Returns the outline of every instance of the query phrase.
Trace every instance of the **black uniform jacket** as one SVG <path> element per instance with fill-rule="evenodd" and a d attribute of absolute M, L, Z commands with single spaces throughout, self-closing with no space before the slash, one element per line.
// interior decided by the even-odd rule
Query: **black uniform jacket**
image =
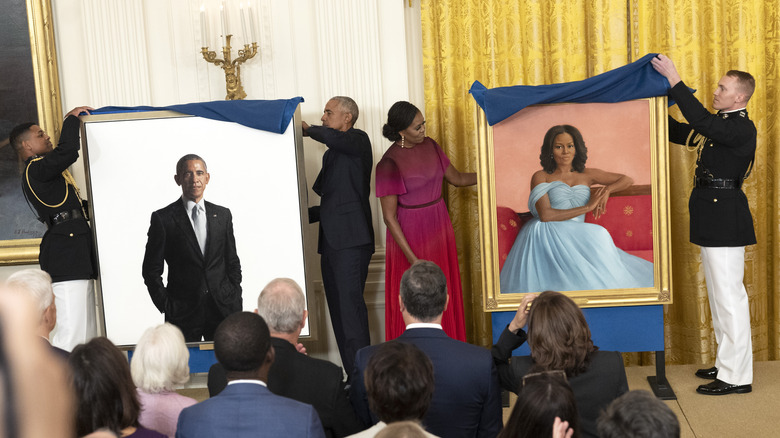
<path fill-rule="evenodd" d="M 749 119 L 746 110 L 720 114 L 710 114 L 693 95 L 682 81 L 670 89 L 669 95 L 675 99 L 688 124 L 681 123 L 669 117 L 670 141 L 679 144 L 691 144 L 697 133 L 706 138 L 699 150 L 695 177 L 742 181 L 755 154 L 757 133 L 754 123 Z M 690 241 L 697 245 L 711 247 L 734 247 L 755 244 L 756 239 L 747 198 L 741 189 L 726 189 L 694 187 L 689 200 L 690 226 Z"/>
<path fill-rule="evenodd" d="M 80 145 L 79 138 L 80 120 L 75 116 L 70 116 L 64 121 L 58 147 L 42 157 L 30 157 L 25 164 L 25 172 L 22 178 L 22 187 L 25 195 L 38 214 L 39 219 L 47 223 L 48 228 L 41 241 L 39 260 L 40 268 L 48 273 L 55 282 L 96 278 L 97 270 L 92 247 L 92 234 L 86 219 L 80 217 L 52 225 L 51 220 L 52 216 L 65 212 L 69 215 L 75 210 L 81 212 L 82 206 L 73 186 L 67 183 L 61 173 L 78 159 Z"/>

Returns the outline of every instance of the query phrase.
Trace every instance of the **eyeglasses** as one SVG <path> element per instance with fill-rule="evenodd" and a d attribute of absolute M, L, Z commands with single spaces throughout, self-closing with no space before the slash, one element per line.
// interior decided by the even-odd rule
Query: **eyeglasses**
<path fill-rule="evenodd" d="M 550 370 L 546 371 L 526 374 L 522 378 L 522 382 L 521 387 L 525 386 L 527 381 L 536 378 L 547 375 L 555 378 L 559 378 L 566 382 L 567 382 L 566 372 L 562 370 Z"/>

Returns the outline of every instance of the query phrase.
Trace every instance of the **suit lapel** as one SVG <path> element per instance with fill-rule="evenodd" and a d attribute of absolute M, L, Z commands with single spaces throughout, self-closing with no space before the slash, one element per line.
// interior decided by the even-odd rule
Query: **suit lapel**
<path fill-rule="evenodd" d="M 204 258 L 200 248 L 187 212 L 183 205 L 182 200 L 180 199 L 174 203 L 174 213 L 173 217 L 176 224 L 180 229 L 194 252 L 196 254 L 203 260 Z M 208 249 L 208 243 L 206 248 Z"/>
<path fill-rule="evenodd" d="M 218 235 L 220 229 L 219 222 L 221 218 L 218 215 L 217 210 L 214 205 L 208 202 L 205 202 L 205 210 L 207 221 L 207 236 L 205 248 L 206 261 L 212 258 L 213 244 Z"/>

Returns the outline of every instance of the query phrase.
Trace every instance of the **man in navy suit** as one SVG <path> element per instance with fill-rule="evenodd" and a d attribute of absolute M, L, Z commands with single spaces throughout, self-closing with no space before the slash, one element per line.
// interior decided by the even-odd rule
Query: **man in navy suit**
<path fill-rule="evenodd" d="M 209 341 L 213 339 L 215 329 L 225 317 L 242 309 L 241 268 L 233 232 L 232 216 L 229 209 L 204 201 L 203 195 L 210 178 L 205 161 L 197 155 L 187 154 L 178 161 L 174 180 L 182 189 L 182 197 L 166 207 L 152 213 L 146 248 L 142 268 L 143 278 L 153 302 L 160 312 L 165 314 L 165 320 L 179 327 L 183 333 L 187 342 Z M 168 283 L 164 286 L 162 278 L 165 262 L 168 267 Z"/>
<path fill-rule="evenodd" d="M 312 406 L 273 394 L 267 389 L 268 374 L 275 357 L 268 326 L 258 314 L 249 312 L 239 312 L 229 316 L 219 325 L 214 336 L 214 350 L 217 359 L 227 371 L 228 385 L 220 394 L 183 410 L 179 417 L 176 438 L 245 437 L 311 437 L 324 438 L 323 429 L 316 411 Z"/>
<path fill-rule="evenodd" d="M 495 437 L 502 428 L 502 409 L 498 376 L 489 350 L 449 338 L 441 328 L 441 318 L 449 300 L 446 288 L 446 278 L 440 268 L 430 261 L 420 260 L 411 266 L 403 275 L 400 286 L 400 306 L 407 330 L 396 340 L 417 345 L 433 362 L 435 389 L 430 407 L 423 420 L 424 429 L 435 435 L 443 437 Z M 357 414 L 367 425 L 376 423 L 376 417 L 369 411 L 363 377 L 367 362 L 377 347 L 371 346 L 360 350 L 355 359 L 356 365 L 352 379 L 351 398 Z"/>
<path fill-rule="evenodd" d="M 371 257 L 374 251 L 374 234 L 369 200 L 371 175 L 373 162 L 370 140 L 365 132 L 354 127 L 360 111 L 352 98 L 337 95 L 328 101 L 321 119 L 323 126 L 311 126 L 302 121 L 303 135 L 325 144 L 328 148 L 323 157 L 323 166 L 312 188 L 321 198 L 321 205 L 310 209 L 310 222 L 320 221 L 318 251 L 321 255 L 321 268 L 325 292 L 335 335 L 344 367 L 348 373 L 352 370 L 356 351 L 370 344 L 368 320 L 363 294 Z"/>

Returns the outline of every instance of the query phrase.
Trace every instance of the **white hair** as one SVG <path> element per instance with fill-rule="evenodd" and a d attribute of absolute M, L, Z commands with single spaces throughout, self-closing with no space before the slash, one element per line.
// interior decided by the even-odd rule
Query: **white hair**
<path fill-rule="evenodd" d="M 43 315 L 44 311 L 51 305 L 54 299 L 50 275 L 41 269 L 26 269 L 18 271 L 11 275 L 6 281 L 6 286 L 12 289 L 22 291 L 34 299 L 34 303 L 40 315 Z"/>
<path fill-rule="evenodd" d="M 277 278 L 268 283 L 258 297 L 257 305 L 258 313 L 266 322 L 272 331 L 278 333 L 293 333 L 300 328 L 305 308 L 305 299 L 302 291 L 300 287 L 294 280 L 287 278 Z"/>
<path fill-rule="evenodd" d="M 172 391 L 175 385 L 182 384 L 189 380 L 189 352 L 186 346 L 185 339 L 180 329 L 169 323 L 164 323 L 147 329 L 138 341 L 130 364 L 133 381 L 138 388 L 147 393 L 159 393 L 165 391 Z"/>

